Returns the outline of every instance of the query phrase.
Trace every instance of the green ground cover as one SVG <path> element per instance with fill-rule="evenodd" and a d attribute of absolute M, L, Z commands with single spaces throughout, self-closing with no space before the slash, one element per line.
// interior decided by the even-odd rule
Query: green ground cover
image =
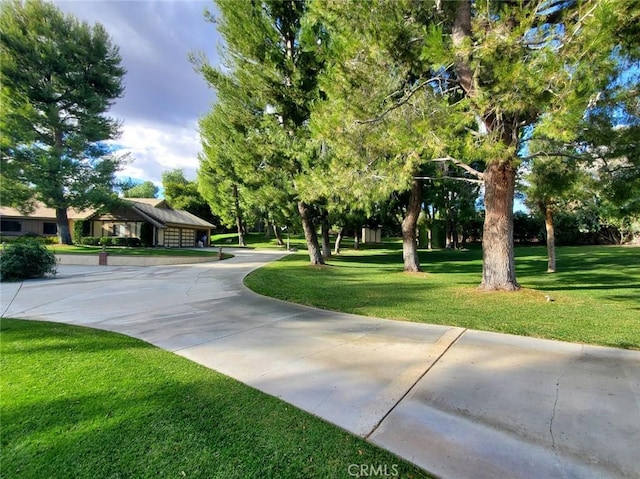
<path fill-rule="evenodd" d="M 348 250 L 330 259 L 325 267 L 310 267 L 305 251 L 291 255 L 251 273 L 245 280 L 248 287 L 261 294 L 326 309 L 399 320 L 458 326 L 474 329 L 583 343 L 640 349 L 640 247 L 558 247 L 558 273 L 546 274 L 546 249 L 541 246 L 516 248 L 517 277 L 523 289 L 516 293 L 478 291 L 482 268 L 482 252 L 478 247 L 463 251 L 420 251 L 420 259 L 425 273 L 407 274 L 402 272 L 401 249 L 397 241 L 375 249 Z M 553 297 L 553 302 L 547 302 L 545 295 Z"/>
<path fill-rule="evenodd" d="M 218 254 L 218 250 L 210 249 L 193 249 L 171 248 L 164 248 L 158 247 L 150 248 L 108 247 L 104 251 L 111 255 L 136 256 L 206 256 L 210 255 L 214 256 Z M 97 254 L 103 251 L 101 246 L 62 245 L 61 245 L 58 244 L 54 245 L 47 245 L 47 248 L 57 254 Z"/>
<path fill-rule="evenodd" d="M 283 233 L 281 237 L 286 246 L 278 246 L 273 235 L 267 240 L 264 233 L 250 233 L 245 236 L 245 242 L 248 248 L 267 248 L 286 249 L 287 234 Z M 216 246 L 231 247 L 238 247 L 238 237 L 236 233 L 222 233 L 211 236 L 211 244 Z M 289 236 L 289 244 L 291 248 L 300 249 L 306 249 L 306 242 L 303 234 L 299 234 Z"/>
<path fill-rule="evenodd" d="M 350 464 L 397 465 L 400 478 L 429 478 L 419 469 L 376 447 L 286 403 L 248 387 L 230 378 L 143 342 L 122 335 L 61 324 L 2 319 L 0 323 L 0 412 L 2 420 L 2 456 L 0 476 L 20 478 L 140 478 L 151 477 L 174 478 L 348 478 Z"/>

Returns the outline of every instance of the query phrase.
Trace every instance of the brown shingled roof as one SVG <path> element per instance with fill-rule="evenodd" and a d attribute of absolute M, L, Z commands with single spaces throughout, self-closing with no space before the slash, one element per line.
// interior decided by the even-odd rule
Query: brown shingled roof
<path fill-rule="evenodd" d="M 178 226 L 194 226 L 204 228 L 214 228 L 216 226 L 184 210 L 176 210 L 167 206 L 164 200 L 151 199 L 145 198 L 141 199 L 137 198 L 127 198 L 126 200 L 133 203 L 133 208 L 165 225 Z"/>
<path fill-rule="evenodd" d="M 47 220 L 51 219 L 56 220 L 56 214 L 55 209 L 46 207 L 45 205 L 39 202 L 36 202 L 34 210 L 27 215 L 24 214 L 15 208 L 4 206 L 0 206 L 0 216 L 5 217 L 24 217 L 26 216 L 30 218 Z M 69 207 L 67 214 L 69 219 L 86 219 L 95 213 L 95 210 L 88 209 L 79 211 Z"/>
<path fill-rule="evenodd" d="M 125 201 L 129 203 L 131 207 L 144 217 L 148 218 L 149 222 L 158 227 L 175 226 L 186 226 L 202 228 L 216 228 L 214 225 L 184 210 L 176 210 L 169 207 L 164 199 L 148 198 L 126 198 Z M 0 206 L 0 216 L 5 217 L 27 217 L 35 219 L 52 220 L 56 219 L 55 209 L 46 207 L 41 203 L 36 203 L 35 208 L 32 213 L 25 215 L 15 208 Z M 68 212 L 68 219 L 87 219 L 96 214 L 96 210 L 86 210 L 78 211 L 69 207 Z"/>

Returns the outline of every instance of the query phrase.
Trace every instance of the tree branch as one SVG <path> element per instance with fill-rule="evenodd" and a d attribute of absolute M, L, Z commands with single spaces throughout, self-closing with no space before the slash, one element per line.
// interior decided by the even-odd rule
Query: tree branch
<path fill-rule="evenodd" d="M 437 81 L 441 82 L 444 78 L 440 76 L 436 76 L 422 82 L 408 91 L 399 101 L 385 109 L 385 110 L 375 117 L 365 120 L 355 120 L 350 126 L 376 123 L 380 121 L 391 112 L 409 102 L 413 95 L 426 85 L 432 82 Z M 396 92 L 386 97 L 387 98 L 392 97 Z"/>
<path fill-rule="evenodd" d="M 594 159 L 599 158 L 599 156 L 587 155 L 576 155 L 564 152 L 539 152 L 523 157 L 519 158 L 524 161 L 530 160 L 539 157 L 566 157 L 572 159 L 578 160 L 579 161 L 583 161 L 587 159 Z"/>
<path fill-rule="evenodd" d="M 484 180 L 480 179 L 468 178 L 461 177 L 443 176 L 439 177 L 423 176 L 414 177 L 415 180 L 438 180 L 445 179 L 461 181 L 472 183 L 480 184 L 484 184 Z"/>
<path fill-rule="evenodd" d="M 474 176 L 480 180 L 484 181 L 484 174 L 465 163 L 452 157 L 444 157 L 440 158 L 433 159 L 430 161 L 437 162 L 444 162 L 448 161 L 459 167 L 463 169 Z"/>

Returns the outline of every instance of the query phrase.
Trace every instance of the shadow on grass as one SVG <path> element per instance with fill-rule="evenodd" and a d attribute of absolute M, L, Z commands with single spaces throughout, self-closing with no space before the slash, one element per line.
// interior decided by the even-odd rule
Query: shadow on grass
<path fill-rule="evenodd" d="M 552 274 L 546 273 L 546 249 L 542 247 L 517 247 L 516 252 L 517 277 L 524 290 L 518 293 L 477 291 L 482 273 L 482 254 L 481 250 L 459 251 L 419 251 L 425 274 L 402 274 L 401 253 L 368 252 L 342 255 L 331 260 L 332 268 L 309 268 L 303 256 L 289 257 L 251 273 L 246 283 L 250 288 L 268 296 L 331 310 L 395 319 L 452 325 L 477 329 L 620 347 L 639 347 L 636 339 L 639 324 L 634 319 L 640 305 L 640 270 L 633 267 L 623 270 L 617 264 L 628 262 L 617 258 L 618 249 L 609 250 L 591 263 L 581 264 L 581 256 L 597 258 L 598 248 L 559 248 L 558 256 L 565 258 L 575 269 L 563 270 Z M 555 298 L 555 302 L 546 302 L 546 293 Z"/>
<path fill-rule="evenodd" d="M 31 478 L 52 477 L 98 478 L 103 477 L 221 477 L 227 478 L 296 477 L 341 477 L 349 464 L 357 461 L 393 461 L 393 456 L 310 415 L 231 379 L 139 341 L 110 333 L 49 323 L 7 320 L 8 327 L 3 328 L 3 364 L 7 372 L 2 378 L 4 395 L 0 404 L 3 422 L 2 444 L 3 448 L 2 475 Z M 25 351 L 26 341 L 67 341 L 70 347 L 59 351 Z M 428 477 L 403 462 L 401 469 L 415 477 Z M 118 342 L 122 342 L 121 350 L 105 356 L 104 351 Z M 85 340 L 87 344 L 78 349 L 77 342 Z"/>
<path fill-rule="evenodd" d="M 516 247 L 516 270 L 518 280 L 529 287 L 543 291 L 556 290 L 587 290 L 632 289 L 640 288 L 638 281 L 640 270 L 633 267 L 640 266 L 639 249 L 622 247 L 558 247 L 558 269 L 556 273 L 547 273 L 546 247 L 537 246 Z M 468 250 L 419 250 L 419 257 L 422 268 L 425 273 L 448 275 L 459 275 L 451 282 L 463 286 L 480 284 L 482 272 L 482 250 L 476 247 Z M 365 281 L 369 275 L 365 271 L 367 267 L 374 267 L 371 276 L 386 271 L 402 272 L 402 251 L 378 250 L 374 252 L 348 252 L 331 258 L 329 263 L 338 269 L 353 267 L 362 268 L 362 272 L 353 281 Z"/>
<path fill-rule="evenodd" d="M 47 328 L 52 334 L 43 340 L 40 323 L 36 321 L 24 320 L 17 320 L 2 318 L 0 322 L 0 332 L 5 337 L 9 334 L 12 341 L 20 341 L 24 343 L 17 352 L 21 354 L 26 352 L 32 354 L 47 352 L 69 352 L 80 353 L 84 352 L 111 351 L 135 348 L 144 348 L 149 346 L 141 342 L 131 339 L 108 336 L 101 337 L 99 342 L 87 341 L 87 338 L 98 334 L 93 329 L 77 326 L 70 328 L 66 325 L 58 325 L 54 323 Z M 9 350 L 6 354 L 13 354 Z"/>

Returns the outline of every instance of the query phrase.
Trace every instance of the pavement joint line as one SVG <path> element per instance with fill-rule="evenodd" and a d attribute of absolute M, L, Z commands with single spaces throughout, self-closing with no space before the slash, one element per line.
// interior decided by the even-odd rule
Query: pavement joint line
<path fill-rule="evenodd" d="M 382 417 L 376 424 L 370 432 L 363 437 L 366 441 L 372 436 L 385 420 L 395 409 L 409 394 L 426 375 L 441 359 L 457 342 L 463 335 L 467 332 L 468 328 L 464 328 L 436 358 L 425 370 L 407 390 L 395 403 Z"/>
<path fill-rule="evenodd" d="M 559 399 L 560 391 L 560 385 L 561 381 L 578 359 L 577 356 L 574 360 L 569 363 L 563 372 L 558 378 L 556 384 L 555 399 L 553 404 L 552 413 L 549 424 L 549 431 L 551 439 L 551 449 L 556 456 L 557 454 L 555 439 L 553 432 L 553 423 L 556 415 L 557 405 Z M 584 352 L 584 345 L 582 345 L 581 350 L 581 356 Z"/>
<path fill-rule="evenodd" d="M 302 312 L 291 315 L 288 315 L 268 322 L 268 323 L 263 324 L 231 333 L 226 335 L 220 336 L 214 339 L 211 339 L 195 344 L 179 348 L 180 349 L 171 350 L 171 352 L 176 353 L 206 344 L 215 342 L 223 339 L 241 334 L 250 331 L 262 328 L 268 325 L 270 325 L 304 314 L 303 312 Z"/>
<path fill-rule="evenodd" d="M 22 280 L 20 283 L 20 285 L 13 296 L 13 297 L 9 303 L 0 316 L 1 317 L 5 317 L 5 313 L 9 310 L 15 299 L 18 295 L 24 283 Z"/>

